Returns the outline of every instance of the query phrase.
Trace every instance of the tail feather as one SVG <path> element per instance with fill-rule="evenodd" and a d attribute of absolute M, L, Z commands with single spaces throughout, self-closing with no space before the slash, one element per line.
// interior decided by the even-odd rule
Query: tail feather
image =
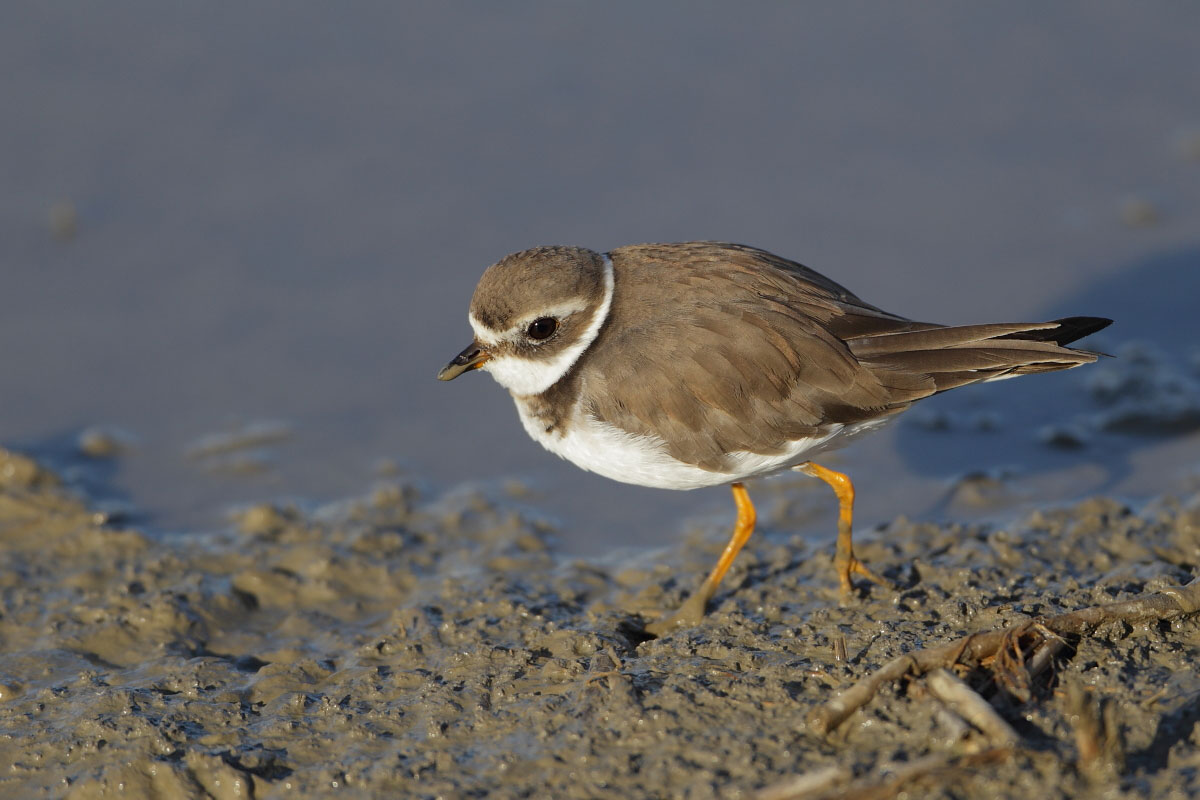
<path fill-rule="evenodd" d="M 1090 317 L 1073 317 L 1041 323 L 1008 323 L 925 328 L 851 338 L 846 340 L 854 356 L 877 375 L 885 386 L 891 387 L 894 401 L 904 403 L 966 384 L 1071 368 L 1096 361 L 1100 354 L 1064 347 L 1069 343 L 1108 326 L 1112 320 Z"/>
<path fill-rule="evenodd" d="M 1096 317 L 1070 317 L 1051 321 L 1046 329 L 1031 330 L 1025 333 L 1015 332 L 1001 338 L 1030 339 L 1037 341 L 1051 341 L 1059 345 L 1065 345 L 1108 327 L 1112 323 L 1111 319 Z"/>
<path fill-rule="evenodd" d="M 974 345 L 990 340 L 1009 337 L 1039 340 L 1037 336 L 1045 336 L 1054 323 L 1015 323 L 1011 324 L 982 324 L 959 326 L 940 326 L 926 329 L 894 331 L 889 333 L 851 338 L 846 340 L 855 356 L 861 359 L 891 354 Z"/>

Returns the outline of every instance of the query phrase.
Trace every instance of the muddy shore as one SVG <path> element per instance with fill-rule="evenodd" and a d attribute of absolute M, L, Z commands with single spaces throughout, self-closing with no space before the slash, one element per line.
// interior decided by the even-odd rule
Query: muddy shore
<path fill-rule="evenodd" d="M 0 451 L 0 751 L 2 796 L 96 797 L 835 797 L 839 796 L 1016 797 L 1183 797 L 1200 794 L 1200 675 L 1194 668 L 1200 640 L 1197 618 L 1103 625 L 1089 637 L 1069 637 L 1023 690 L 1003 681 L 997 663 L 953 670 L 1010 726 L 1015 738 L 999 743 L 980 721 L 931 690 L 932 676 L 890 682 L 834 731 L 821 734 L 811 720 L 815 711 L 897 655 L 1058 613 L 1152 594 L 1189 583 L 1200 560 L 1200 499 L 1159 498 L 1134 510 L 1105 497 L 1033 514 L 1006 528 L 896 523 L 860 534 L 859 555 L 901 586 L 897 593 L 866 586 L 855 603 L 838 604 L 829 547 L 770 529 L 747 547 L 702 626 L 655 640 L 640 634 L 645 621 L 686 595 L 722 544 L 719 535 L 692 534 L 670 551 L 612 565 L 557 558 L 549 527 L 510 505 L 464 489 L 430 497 L 401 482 L 309 514 L 273 506 L 249 508 L 226 533 L 156 537 L 124 526 L 63 489 L 59 478 L 18 453 Z"/>

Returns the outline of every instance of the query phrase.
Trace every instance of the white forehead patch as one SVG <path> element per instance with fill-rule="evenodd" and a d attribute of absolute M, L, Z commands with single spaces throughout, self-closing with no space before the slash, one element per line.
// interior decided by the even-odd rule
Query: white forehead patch
<path fill-rule="evenodd" d="M 473 330 L 476 341 L 481 344 L 486 345 L 497 345 L 503 338 L 503 333 L 494 331 L 493 329 L 485 325 L 469 312 L 468 317 L 469 324 Z"/>
<path fill-rule="evenodd" d="M 514 396 L 537 395 L 547 390 L 565 375 L 596 338 L 609 315 L 614 289 L 614 279 L 611 259 L 604 257 L 604 297 L 585 331 L 571 346 L 549 359 L 529 359 L 511 355 L 492 357 L 480 367 L 489 373 Z M 484 345 L 494 345 L 503 340 L 521 335 L 528 323 L 542 316 L 562 317 L 584 310 L 586 306 L 579 303 L 571 303 L 542 310 L 521 320 L 506 331 L 498 332 L 483 325 L 471 315 L 469 319 L 478 341 Z"/>

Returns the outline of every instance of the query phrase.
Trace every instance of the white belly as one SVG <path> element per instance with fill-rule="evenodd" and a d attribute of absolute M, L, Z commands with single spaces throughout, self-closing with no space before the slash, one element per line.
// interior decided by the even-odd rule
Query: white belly
<path fill-rule="evenodd" d="M 824 448 L 844 430 L 842 425 L 834 424 L 819 436 L 792 442 L 784 454 L 764 455 L 742 451 L 730 454 L 731 470 L 723 472 L 712 471 L 679 461 L 668 454 L 661 440 L 654 437 L 631 434 L 581 413 L 575 416 L 566 435 L 547 433 L 541 423 L 527 413 L 520 400 L 516 399 L 518 411 L 527 433 L 546 449 L 584 469 L 621 482 L 650 487 L 683 490 L 714 486 L 777 472 L 803 462 L 806 455 Z"/>

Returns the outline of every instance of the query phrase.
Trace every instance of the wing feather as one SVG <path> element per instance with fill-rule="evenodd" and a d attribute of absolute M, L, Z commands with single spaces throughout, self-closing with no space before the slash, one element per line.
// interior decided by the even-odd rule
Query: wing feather
<path fill-rule="evenodd" d="M 1095 360 L 1096 354 L 1065 348 L 1055 342 L 1057 323 L 1021 323 L 948 327 L 905 319 L 869 305 L 833 281 L 804 266 L 753 248 L 723 243 L 697 242 L 666 245 L 637 245 L 611 251 L 616 283 L 610 319 L 580 365 L 590 415 L 629 433 L 659 438 L 673 457 L 717 472 L 730 469 L 727 453 L 741 451 L 766 455 L 781 454 L 794 440 L 825 435 L 834 426 L 898 413 L 916 400 L 955 386 L 1001 376 L 1067 368 Z"/>

